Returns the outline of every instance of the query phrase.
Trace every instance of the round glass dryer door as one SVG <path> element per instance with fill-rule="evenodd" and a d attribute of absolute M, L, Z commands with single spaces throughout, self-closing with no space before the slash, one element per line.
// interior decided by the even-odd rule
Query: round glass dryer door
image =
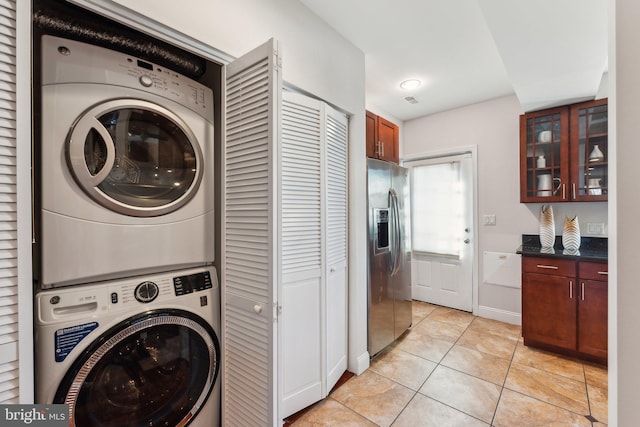
<path fill-rule="evenodd" d="M 194 418 L 208 397 L 216 380 L 219 368 L 219 343 L 213 329 L 197 316 L 178 310 L 152 311 L 129 320 L 105 333 L 77 359 L 57 390 L 54 402 L 70 405 L 70 426 L 118 427 L 171 426 L 186 425 Z"/>
<path fill-rule="evenodd" d="M 86 193 L 99 204 L 121 214 L 143 217 L 163 215 L 178 209 L 186 203 L 195 195 L 203 173 L 203 160 L 198 141 L 185 122 L 172 112 L 159 105 L 141 100 L 118 99 L 96 105 L 85 112 L 72 128 L 69 134 L 67 149 L 68 163 L 75 180 Z"/>

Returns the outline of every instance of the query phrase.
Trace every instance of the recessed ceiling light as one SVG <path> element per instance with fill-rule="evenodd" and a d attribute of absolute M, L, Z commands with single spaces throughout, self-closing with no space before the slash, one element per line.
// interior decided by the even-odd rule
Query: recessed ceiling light
<path fill-rule="evenodd" d="M 421 81 L 416 79 L 409 79 L 402 82 L 401 81 L 400 87 L 403 89 L 408 90 L 415 89 L 421 85 Z"/>

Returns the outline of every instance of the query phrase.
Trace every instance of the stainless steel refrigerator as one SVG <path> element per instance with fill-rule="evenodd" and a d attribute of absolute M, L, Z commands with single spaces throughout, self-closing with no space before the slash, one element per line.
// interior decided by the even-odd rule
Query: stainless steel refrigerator
<path fill-rule="evenodd" d="M 409 224 L 408 215 L 409 209 L 408 170 L 395 164 L 367 158 L 368 182 L 368 322 L 368 351 L 372 357 L 392 343 L 411 326 L 412 318 L 411 293 L 411 261 Z"/>

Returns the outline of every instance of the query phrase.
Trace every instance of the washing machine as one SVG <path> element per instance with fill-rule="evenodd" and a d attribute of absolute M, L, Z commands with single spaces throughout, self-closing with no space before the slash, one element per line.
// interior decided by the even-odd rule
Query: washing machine
<path fill-rule="evenodd" d="M 38 238 L 40 266 L 36 276 L 42 289 L 93 282 L 102 280 L 211 264 L 214 260 L 214 231 L 213 94 L 211 89 L 171 70 L 123 53 L 72 40 L 44 35 L 41 44 L 41 118 L 39 150 L 40 156 L 40 234 Z"/>
<path fill-rule="evenodd" d="M 120 427 L 167 426 L 219 426 L 220 382 L 218 378 L 220 359 L 220 307 L 218 283 L 214 269 L 188 269 L 172 272 L 96 283 L 89 286 L 77 286 L 40 291 L 36 296 L 36 403 L 48 404 L 57 403 L 70 405 L 70 426 Z"/>

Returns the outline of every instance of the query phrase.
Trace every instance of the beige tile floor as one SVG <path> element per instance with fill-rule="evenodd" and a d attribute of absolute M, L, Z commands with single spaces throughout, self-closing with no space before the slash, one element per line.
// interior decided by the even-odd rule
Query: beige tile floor
<path fill-rule="evenodd" d="M 507 426 L 602 426 L 607 424 L 607 370 L 603 367 L 524 346 L 520 335 L 520 327 L 474 316 L 468 313 L 413 301 L 413 327 L 398 342 L 373 360 L 369 369 L 359 376 L 351 378 L 331 393 L 329 397 L 315 405 L 294 421 L 293 426 L 378 426 L 382 427 Z"/>

